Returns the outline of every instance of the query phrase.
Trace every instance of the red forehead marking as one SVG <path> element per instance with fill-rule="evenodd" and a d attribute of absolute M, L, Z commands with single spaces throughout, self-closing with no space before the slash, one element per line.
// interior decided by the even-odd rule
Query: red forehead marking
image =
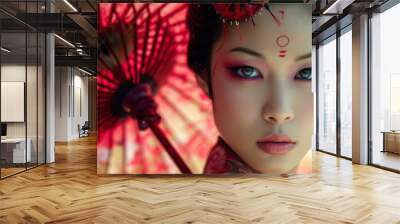
<path fill-rule="evenodd" d="M 286 56 L 287 51 L 286 50 L 283 50 L 279 51 L 279 57 L 281 57 L 282 58 Z"/>

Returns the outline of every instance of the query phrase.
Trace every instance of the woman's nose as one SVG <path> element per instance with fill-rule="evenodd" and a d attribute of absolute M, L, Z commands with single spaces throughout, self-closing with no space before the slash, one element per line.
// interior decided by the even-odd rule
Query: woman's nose
<path fill-rule="evenodd" d="M 290 90 L 286 88 L 284 83 L 282 82 L 276 82 L 271 90 L 270 96 L 265 104 L 263 112 L 263 116 L 264 120 L 271 124 L 278 125 L 293 120 L 295 116 L 291 105 L 291 101 Z"/>
<path fill-rule="evenodd" d="M 268 123 L 273 124 L 282 124 L 289 121 L 293 120 L 294 116 L 294 114 L 293 113 L 281 111 L 282 112 L 277 111 L 275 112 L 269 112 L 265 114 L 264 113 L 264 118 Z"/>

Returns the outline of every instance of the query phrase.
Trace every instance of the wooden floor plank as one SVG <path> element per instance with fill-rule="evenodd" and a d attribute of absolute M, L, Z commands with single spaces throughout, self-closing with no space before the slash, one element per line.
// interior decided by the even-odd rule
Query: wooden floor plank
<path fill-rule="evenodd" d="M 318 152 L 313 153 L 313 174 L 291 176 L 287 178 L 262 176 L 258 175 L 220 178 L 199 176 L 187 177 L 162 176 L 155 177 L 121 176 L 96 176 L 96 140 L 94 136 L 65 144 L 56 144 L 56 163 L 42 166 L 0 181 L 0 223 L 211 223 L 396 223 L 400 224 L 400 175 L 369 166 L 354 165 L 349 161 Z"/>

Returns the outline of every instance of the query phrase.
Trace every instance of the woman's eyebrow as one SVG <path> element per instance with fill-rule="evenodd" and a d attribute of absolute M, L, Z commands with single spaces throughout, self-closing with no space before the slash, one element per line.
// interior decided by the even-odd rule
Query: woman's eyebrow
<path fill-rule="evenodd" d="M 295 61 L 299 61 L 307 58 L 309 58 L 313 55 L 311 53 L 307 53 L 303 55 L 301 55 L 295 58 Z"/>
<path fill-rule="evenodd" d="M 266 59 L 265 58 L 262 54 L 250 49 L 242 47 L 238 47 L 231 49 L 230 52 L 243 52 L 262 59 Z"/>

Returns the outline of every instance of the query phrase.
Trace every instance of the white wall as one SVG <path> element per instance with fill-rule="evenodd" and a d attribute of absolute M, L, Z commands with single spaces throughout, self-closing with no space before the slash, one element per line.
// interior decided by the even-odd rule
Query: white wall
<path fill-rule="evenodd" d="M 67 141 L 79 138 L 78 128 L 78 124 L 82 126 L 86 120 L 88 122 L 88 78 L 84 76 L 85 75 L 75 68 L 69 67 L 56 67 L 56 75 L 55 108 L 56 131 L 55 136 L 55 141 Z"/>
<path fill-rule="evenodd" d="M 69 95 L 68 97 L 70 78 L 68 74 L 69 68 L 65 67 L 56 67 L 55 70 L 55 141 L 68 141 L 68 130 L 69 104 L 68 99 L 69 101 Z"/>
<path fill-rule="evenodd" d="M 74 101 L 74 106 L 73 110 L 75 111 L 74 116 L 72 120 L 72 133 L 71 133 L 74 138 L 78 137 L 78 130 L 77 128 L 78 124 L 83 125 L 85 121 L 88 121 L 88 78 L 82 76 L 82 73 L 77 70 L 74 70 L 74 93 L 73 91 L 74 97 L 73 95 Z"/>
<path fill-rule="evenodd" d="M 26 82 L 25 78 L 26 74 L 26 70 L 27 68 L 28 75 L 34 72 L 36 75 L 36 67 L 27 65 L 29 66 L 25 67 L 25 64 L 21 65 L 22 64 L 3 64 L 1 67 L 1 81 L 8 82 Z M 7 122 L 7 136 L 10 137 L 25 137 L 25 123 L 27 122 Z M 28 90 L 27 96 L 30 97 L 36 97 L 36 89 L 31 94 Z M 29 121 L 33 120 L 29 113 L 28 115 L 27 113 L 28 118 L 28 122 Z M 1 108 L 1 110 L 7 110 L 7 108 Z M 29 102 L 33 101 L 27 99 L 28 103 Z M 31 127 L 32 125 L 27 126 Z M 29 134 L 28 137 L 30 137 Z"/>
<path fill-rule="evenodd" d="M 11 64 L 7 65 L 2 65 L 1 68 L 1 81 L 18 81 L 25 82 L 25 72 L 26 74 L 25 67 L 25 63 L 24 65 L 14 64 Z M 7 123 L 7 137 L 25 137 L 25 123 L 23 122 L 15 122 L 10 123 Z M 6 110 L 6 108 L 1 108 L 1 110 Z"/>
<path fill-rule="evenodd" d="M 1 65 L 1 81 L 20 81 L 25 82 L 25 64 L 22 65 L 16 64 Z M 29 70 L 29 65 L 28 68 Z"/>

